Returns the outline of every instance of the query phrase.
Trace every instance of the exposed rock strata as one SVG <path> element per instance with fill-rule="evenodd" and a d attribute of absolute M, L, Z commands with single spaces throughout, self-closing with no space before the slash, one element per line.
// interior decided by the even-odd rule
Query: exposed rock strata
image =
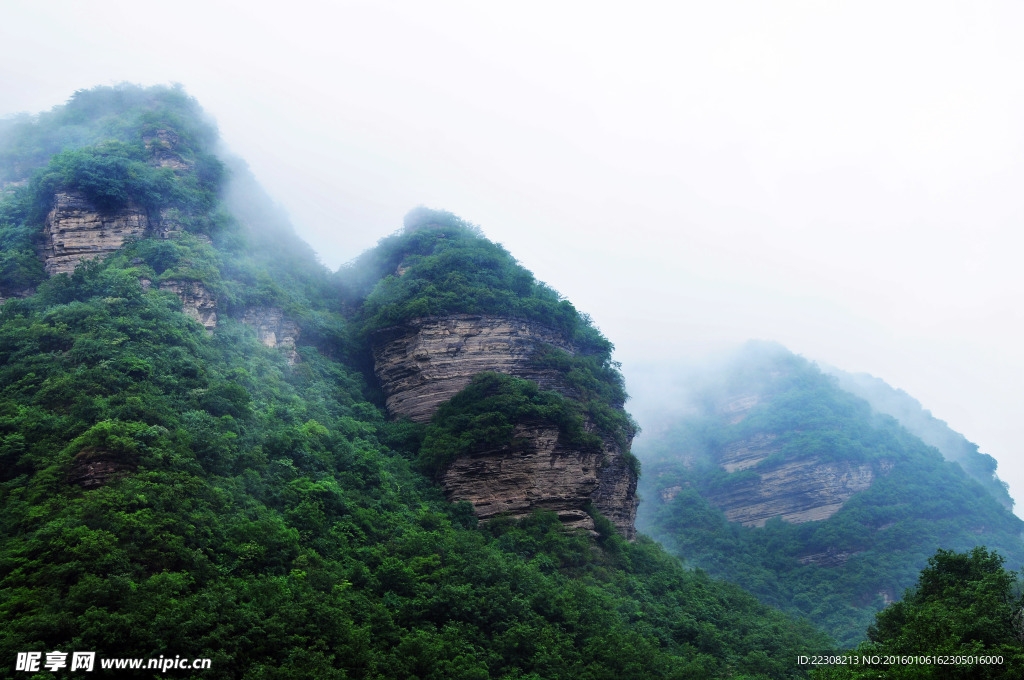
<path fill-rule="evenodd" d="M 834 548 L 830 548 L 825 551 L 817 553 L 807 554 L 797 559 L 803 565 L 813 564 L 817 566 L 830 567 L 837 567 L 842 566 L 853 556 L 860 553 L 862 551 L 845 551 Z"/>
<path fill-rule="evenodd" d="M 575 350 L 559 332 L 536 322 L 489 315 L 456 314 L 448 317 L 416 319 L 402 326 L 379 331 L 373 339 L 375 373 L 383 388 L 389 413 L 394 416 L 405 416 L 416 422 L 427 422 L 439 406 L 467 386 L 473 376 L 484 371 L 500 372 L 535 381 L 542 389 L 559 391 L 568 396 L 574 395 L 557 371 L 533 366 L 533 359 L 543 344 L 549 344 L 571 352 Z"/>
<path fill-rule="evenodd" d="M 891 462 L 879 461 L 874 466 L 843 461 L 827 461 L 818 456 L 785 455 L 775 433 L 758 432 L 746 437 L 729 441 L 713 453 L 713 462 L 732 476 L 703 494 L 709 502 L 723 511 L 728 520 L 750 526 L 762 526 L 770 519 L 778 517 L 787 522 L 800 523 L 827 519 L 836 513 L 854 494 L 869 489 L 877 474 L 885 474 L 892 467 Z M 769 400 L 772 395 L 762 390 L 734 393 L 720 401 L 716 412 L 731 426 L 742 422 L 755 408 Z M 820 560 L 830 564 L 846 558 L 822 554 L 808 557 L 809 562 Z M 661 492 L 663 502 L 669 502 L 680 490 L 676 489 L 673 493 Z M 771 372 L 772 379 L 782 376 L 782 371 Z"/>
<path fill-rule="evenodd" d="M 169 279 L 159 283 L 159 289 L 173 292 L 181 299 L 184 313 L 197 321 L 205 327 L 207 331 L 212 333 L 217 324 L 216 300 L 202 282 L 193 280 Z"/>
<path fill-rule="evenodd" d="M 471 501 L 478 516 L 484 520 L 500 515 L 522 517 L 539 508 L 555 512 L 568 527 L 594 530 L 594 522 L 585 508 L 590 505 L 609 519 L 629 540 L 635 536 L 636 477 L 617 443 L 606 437 L 600 449 L 584 450 L 565 446 L 558 441 L 558 428 L 550 422 L 518 423 L 514 433 L 514 445 L 459 456 L 439 479 L 449 499 Z M 449 317 L 416 319 L 402 326 L 378 332 L 374 338 L 375 372 L 385 392 L 387 409 L 392 416 L 405 416 L 417 422 L 427 422 L 441 404 L 466 387 L 474 375 L 486 371 L 500 372 L 535 381 L 543 390 L 556 390 L 571 398 L 577 396 L 558 371 L 535 366 L 536 354 L 549 344 L 572 353 L 576 349 L 558 331 L 534 322 L 491 315 L 458 314 Z"/>
<path fill-rule="evenodd" d="M 625 461 L 613 442 L 607 442 L 603 450 L 584 450 L 564 446 L 559 441 L 558 428 L 550 423 L 534 422 L 517 424 L 514 433 L 515 445 L 459 456 L 439 479 L 449 499 L 471 502 L 481 521 L 501 515 L 522 519 L 536 509 L 551 510 L 567 527 L 594 530 L 594 522 L 585 507 L 590 504 L 613 522 L 628 539 L 635 536 L 634 522 L 637 503 L 635 498 L 636 478 L 625 466 Z"/>
<path fill-rule="evenodd" d="M 191 165 L 181 157 L 176 150 L 180 140 L 178 135 L 173 131 L 165 129 L 158 129 L 151 134 L 143 137 L 143 142 L 152 155 L 152 164 L 177 171 L 184 171 L 190 169 Z"/>
<path fill-rule="evenodd" d="M 869 464 L 856 465 L 848 461 L 826 462 L 814 457 L 784 460 L 749 471 L 746 478 L 731 482 L 707 495 L 709 502 L 723 510 L 728 520 L 750 526 L 762 526 L 772 517 L 781 517 L 784 521 L 795 523 L 827 519 L 837 512 L 848 499 L 858 492 L 868 489 L 874 479 L 874 472 Z"/>
<path fill-rule="evenodd" d="M 289 365 L 294 365 L 299 359 L 296 347 L 300 332 L 297 324 L 292 320 L 286 318 L 279 307 L 257 307 L 246 311 L 242 319 L 243 323 L 253 326 L 261 343 L 268 347 L 275 348 L 282 348 L 286 353 Z"/>
<path fill-rule="evenodd" d="M 149 227 L 148 215 L 138 206 L 131 204 L 120 210 L 107 214 L 101 213 L 82 195 L 72 192 L 60 192 L 55 195 L 53 207 L 47 216 L 44 226 L 44 241 L 40 251 L 48 275 L 73 272 L 80 261 L 101 256 L 119 249 L 126 239 L 143 235 Z"/>
<path fill-rule="evenodd" d="M 773 443 L 777 435 L 766 433 L 759 433 L 745 440 L 729 444 L 724 447 L 718 459 L 719 465 L 725 470 L 730 473 L 744 470 L 755 466 L 768 457 L 778 452 L 778 447 Z"/>
<path fill-rule="evenodd" d="M 67 476 L 68 483 L 76 484 L 87 490 L 98 488 L 115 479 L 126 475 L 135 470 L 134 466 L 117 460 L 113 453 L 96 447 L 90 447 L 79 452 L 74 458 Z"/>
<path fill-rule="evenodd" d="M 2 307 L 8 300 L 18 298 L 26 298 L 34 294 L 35 290 L 31 288 L 22 290 L 10 292 L 0 291 L 0 307 Z"/>

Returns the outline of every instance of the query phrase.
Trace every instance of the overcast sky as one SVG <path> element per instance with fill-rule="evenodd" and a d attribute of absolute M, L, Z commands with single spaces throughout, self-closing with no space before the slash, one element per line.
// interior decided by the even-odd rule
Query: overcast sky
<path fill-rule="evenodd" d="M 774 339 L 802 355 L 853 372 L 869 372 L 905 390 L 999 461 L 1001 475 L 1024 507 L 1024 417 L 1020 414 L 1024 381 L 1024 275 L 1018 262 L 1024 242 L 1024 4 L 1017 2 L 595 2 L 181 2 L 0 0 L 0 114 L 47 110 L 80 89 L 126 81 L 147 84 L 181 82 L 217 121 L 228 147 L 241 156 L 332 270 L 400 227 L 403 214 L 418 203 L 450 210 L 475 223 L 593 318 L 613 342 L 638 405 L 656 401 L 659 393 L 641 377 L 749 338 Z"/>

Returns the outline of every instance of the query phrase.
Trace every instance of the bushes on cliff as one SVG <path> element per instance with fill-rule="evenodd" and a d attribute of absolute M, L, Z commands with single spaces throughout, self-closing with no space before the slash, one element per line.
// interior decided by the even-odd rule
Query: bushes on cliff
<path fill-rule="evenodd" d="M 516 424 L 534 422 L 558 425 L 560 444 L 583 448 L 601 448 L 601 438 L 585 431 L 582 409 L 578 403 L 552 391 L 541 391 L 536 383 L 501 373 L 485 372 L 474 376 L 469 385 L 439 407 L 426 431 L 417 459 L 419 467 L 428 474 L 436 475 L 442 472 L 454 459 L 463 454 L 514 445 L 513 433 Z"/>
<path fill-rule="evenodd" d="M 51 157 L 64 151 L 86 147 L 109 141 L 131 144 L 140 144 L 145 136 L 159 129 L 172 129 L 180 140 L 179 148 L 208 152 L 217 138 L 217 130 L 203 115 L 198 103 L 179 86 L 142 87 L 128 83 L 77 91 L 66 103 L 46 112 L 35 115 L 22 115 L 5 123 L 0 130 L 0 182 L 26 179 L 49 162 Z"/>
<path fill-rule="evenodd" d="M 351 303 L 359 307 L 363 333 L 368 333 L 418 317 L 463 313 L 495 314 L 534 320 L 560 331 L 584 353 L 610 357 L 613 346 L 593 325 L 589 317 L 577 311 L 573 305 L 548 286 L 539 282 L 502 247 L 481 236 L 479 228 L 443 211 L 428 211 L 425 216 L 421 211 L 411 215 L 411 230 L 382 239 L 377 246 L 340 272 L 340 283 Z"/>
<path fill-rule="evenodd" d="M 622 408 L 627 397 L 621 372 L 611 358 L 613 346 L 593 325 L 591 319 L 543 283 L 539 282 L 503 248 L 483 237 L 479 228 L 446 211 L 437 211 L 420 207 L 407 214 L 404 232 L 385 239 L 340 274 L 340 281 L 350 304 L 355 305 L 364 338 L 375 331 L 419 317 L 466 313 L 493 314 L 538 321 L 558 331 L 576 348 L 574 354 L 550 346 L 537 354 L 533 363 L 559 372 L 598 430 L 616 440 L 633 469 L 639 473 L 639 463 L 628 451 L 630 440 L 639 428 Z M 451 453 L 447 461 L 459 454 Z"/>
<path fill-rule="evenodd" d="M 30 183 L 34 211 L 29 217 L 40 223 L 52 205 L 53 195 L 59 191 L 71 191 L 82 195 L 102 213 L 114 212 L 130 204 L 138 205 L 154 213 L 160 209 L 172 206 L 191 211 L 204 211 L 212 208 L 223 170 L 218 161 L 206 155 L 200 165 L 184 174 L 178 174 L 168 168 L 156 167 L 149 163 L 149 152 L 141 145 L 130 145 L 118 142 L 108 142 L 99 146 L 65 151 L 53 157 L 45 169 L 34 177 Z"/>

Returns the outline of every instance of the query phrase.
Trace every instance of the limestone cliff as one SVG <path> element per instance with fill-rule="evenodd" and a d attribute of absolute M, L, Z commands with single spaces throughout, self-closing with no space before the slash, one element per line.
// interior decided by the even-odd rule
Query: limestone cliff
<path fill-rule="evenodd" d="M 706 492 L 705 496 L 710 503 L 721 509 L 729 520 L 749 526 L 763 526 L 770 519 L 778 517 L 787 522 L 798 523 L 827 519 L 833 515 L 856 493 L 868 489 L 877 475 L 871 464 L 857 464 L 847 461 L 825 461 L 819 455 L 785 453 L 776 434 L 768 432 L 753 432 L 747 436 L 727 442 L 716 448 L 711 454 L 715 464 L 729 474 L 740 473 Z M 751 391 L 730 395 L 720 401 L 718 415 L 731 427 L 744 421 L 754 408 L 771 400 L 770 392 Z M 668 488 L 662 491 L 663 502 L 671 502 L 678 492 L 678 487 L 672 494 Z"/>
<path fill-rule="evenodd" d="M 416 422 L 427 422 L 440 405 L 463 389 L 474 375 L 484 371 L 500 372 L 535 381 L 543 389 L 552 389 L 573 397 L 559 372 L 533 366 L 533 357 L 545 343 L 572 352 L 573 348 L 558 331 L 535 322 L 491 315 L 455 314 L 447 317 L 415 319 L 404 325 L 378 331 L 373 339 L 374 371 L 385 393 L 387 410 L 394 416 L 405 416 Z"/>
<path fill-rule="evenodd" d="M 181 299 L 183 312 L 203 325 L 210 334 L 217 325 L 217 303 L 215 298 L 202 282 L 193 280 L 168 279 L 159 283 L 159 289 L 173 292 Z"/>
<path fill-rule="evenodd" d="M 471 502 L 479 518 L 485 520 L 501 515 L 521 518 L 537 508 L 555 512 L 567 527 L 594 530 L 594 523 L 586 507 L 591 506 L 609 519 L 629 540 L 635 536 L 636 490 L 637 478 L 618 443 L 604 436 L 601 447 L 589 450 L 560 443 L 558 429 L 552 422 L 518 422 L 510 446 L 476 451 L 459 457 L 440 475 L 440 482 L 450 500 Z M 457 314 L 442 318 L 423 318 L 378 332 L 373 339 L 375 372 L 384 391 L 388 412 L 393 416 L 405 416 L 417 422 L 427 422 L 440 405 L 465 388 L 474 375 L 488 370 L 534 381 L 544 390 L 555 390 L 571 398 L 578 396 L 557 370 L 536 366 L 535 355 L 548 345 L 573 353 L 574 347 L 558 331 L 535 322 L 492 315 Z M 594 430 L 588 420 L 584 428 Z"/>
<path fill-rule="evenodd" d="M 110 451 L 97 447 L 89 447 L 76 454 L 72 461 L 71 467 L 67 475 L 67 481 L 88 490 L 100 487 L 116 479 L 135 471 L 135 465 L 119 460 L 117 456 Z"/>
<path fill-rule="evenodd" d="M 191 168 L 191 164 L 184 160 L 177 150 L 181 139 L 175 131 L 167 129 L 158 129 L 149 134 L 143 136 L 143 142 L 152 155 L 151 163 L 160 167 L 169 168 L 176 171 L 186 171 Z"/>
<path fill-rule="evenodd" d="M 856 493 L 868 489 L 876 475 L 868 464 L 856 465 L 847 461 L 825 462 L 816 457 L 789 459 L 758 468 L 755 472 L 724 489 L 716 489 L 706 496 L 713 505 L 722 509 L 728 519 L 749 526 L 763 526 L 770 518 L 779 517 L 787 522 L 798 523 L 826 519 L 834 514 Z"/>
<path fill-rule="evenodd" d="M 145 211 L 132 203 L 120 210 L 107 214 L 101 213 L 82 195 L 72 192 L 58 192 L 54 197 L 53 207 L 46 217 L 40 254 L 43 259 L 46 272 L 50 275 L 73 272 L 79 262 L 101 256 L 119 249 L 127 238 L 141 237 L 149 227 L 149 221 Z"/>
<path fill-rule="evenodd" d="M 299 328 L 295 321 L 288 319 L 279 307 L 258 307 L 247 310 L 242 318 L 243 323 L 253 326 L 261 343 L 268 347 L 275 348 L 281 348 L 285 351 L 289 364 L 293 365 L 298 362 L 299 357 L 295 348 L 300 334 Z"/>

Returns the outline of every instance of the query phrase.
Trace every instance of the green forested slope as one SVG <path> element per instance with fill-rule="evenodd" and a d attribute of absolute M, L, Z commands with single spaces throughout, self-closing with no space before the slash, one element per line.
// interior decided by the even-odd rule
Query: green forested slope
<path fill-rule="evenodd" d="M 851 374 L 832 368 L 825 368 L 826 373 L 835 376 L 841 388 L 867 401 L 874 410 L 894 417 L 909 431 L 940 451 L 946 459 L 958 463 L 966 473 L 985 487 L 994 498 L 1006 507 L 1012 509 L 1013 501 L 1008 492 L 1008 487 L 996 474 L 997 462 L 993 457 L 980 451 L 978 446 L 950 428 L 948 424 L 936 418 L 915 399 L 905 392 L 892 387 L 880 379 L 866 374 Z"/>
<path fill-rule="evenodd" d="M 248 183 L 243 167 L 213 155 L 214 130 L 180 89 L 119 87 L 82 92 L 51 113 L 6 126 L 1 166 L 6 180 L 30 179 L 8 193 L 0 209 L 0 292 L 35 290 L 0 307 L 0 666 L 10 675 L 16 652 L 94 650 L 101 657 L 210 657 L 209 678 L 674 678 L 799 676 L 795 655 L 823 649 L 827 643 L 812 627 L 769 609 L 739 589 L 687 570 L 647 538 L 628 545 L 605 524 L 597 538 L 565 532 L 555 517 L 541 514 L 519 525 L 497 522 L 479 528 L 467 505 L 448 505 L 430 480 L 414 468 L 425 427 L 386 421 L 360 363 L 358 339 L 370 319 L 388 319 L 387 288 L 370 275 L 363 290 L 341 287 L 278 217 L 250 207 L 269 203 L 248 186 L 249 200 L 233 202 L 224 182 Z M 115 254 L 47 280 L 34 251 L 50 191 L 74 188 L 108 209 L 128 200 L 154 211 L 175 210 L 186 231 L 176 239 L 131 241 Z M 301 326 L 300 363 L 290 367 L 281 351 L 264 347 L 240 319 L 248 308 L 273 304 Z M 218 326 L 211 335 L 184 314 L 175 294 L 140 284 L 173 277 L 199 280 L 218 298 Z M 179 134 L 190 169 L 174 172 L 154 167 L 141 140 L 153 124 Z M 102 486 L 85 488 L 73 482 L 93 462 L 114 473 Z M 578 318 L 555 294 L 536 288 L 539 308 Z M 516 299 L 521 291 L 500 278 L 488 284 L 495 298 Z M 601 366 L 607 366 L 607 347 L 582 324 Z M 369 317 L 357 310 L 366 294 L 382 302 Z"/>
<path fill-rule="evenodd" d="M 1020 537 L 1023 524 L 955 463 L 945 462 L 939 452 L 905 430 L 893 418 L 874 412 L 866 402 L 843 390 L 811 364 L 780 347 L 751 344 L 728 367 L 713 375 L 694 393 L 692 408 L 664 431 L 639 439 L 634 448 L 644 465 L 638 526 L 687 562 L 739 584 L 766 602 L 811 619 L 846 646 L 858 642 L 887 598 L 899 598 L 937 549 L 968 550 L 979 544 L 997 550 L 1014 565 L 1024 564 L 1024 549 Z M 740 484 L 777 462 L 810 458 L 824 462 L 845 461 L 874 470 L 871 487 L 853 495 L 833 517 L 794 525 L 775 518 L 761 528 L 729 522 L 721 510 L 707 500 L 717 492 Z M 727 474 L 716 458 L 731 445 L 768 434 L 777 453 L 752 468 Z M 736 394 L 758 394 L 762 400 L 737 423 L 722 405 Z M 806 563 L 811 555 L 827 555 L 835 564 Z M 661 500 L 661 492 L 678 486 L 680 490 L 669 503 Z"/>

